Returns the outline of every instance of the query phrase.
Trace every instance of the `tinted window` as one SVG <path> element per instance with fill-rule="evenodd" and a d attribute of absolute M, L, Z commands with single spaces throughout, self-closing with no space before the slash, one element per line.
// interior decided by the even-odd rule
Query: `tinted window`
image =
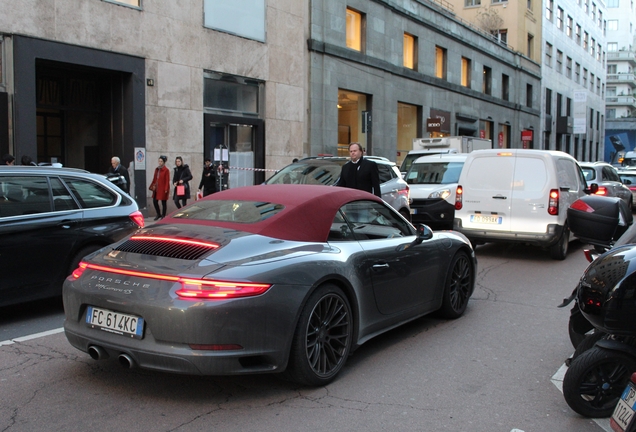
<path fill-rule="evenodd" d="M 347 204 L 341 208 L 344 217 L 353 230 L 354 235 L 357 240 L 364 240 L 383 239 L 415 235 L 413 228 L 405 221 L 384 205 L 376 202 L 368 201 L 359 201 Z"/>
<path fill-rule="evenodd" d="M 603 178 L 604 180 L 613 181 L 619 182 L 620 180 L 615 169 L 611 167 L 606 166 L 604 167 L 603 168 Z"/>
<path fill-rule="evenodd" d="M 462 162 L 446 162 L 440 163 L 437 162 L 433 163 L 415 163 L 407 175 L 406 183 L 413 184 L 449 184 L 458 183 L 460 174 L 464 163 Z"/>
<path fill-rule="evenodd" d="M 586 184 L 585 178 L 581 179 L 581 174 L 582 172 L 577 164 L 573 161 L 569 159 L 558 159 L 556 163 L 558 178 L 558 186 L 561 188 L 566 188 L 575 191 L 579 191 L 579 184 L 582 184 L 584 188 Z"/>
<path fill-rule="evenodd" d="M 375 164 L 378 166 L 379 178 L 380 183 L 384 183 L 390 181 L 394 176 L 390 166 L 389 165 L 381 164 Z"/>
<path fill-rule="evenodd" d="M 583 167 L 582 166 L 582 170 L 586 181 L 590 181 L 595 179 L 596 177 L 596 173 L 594 169 L 593 168 Z"/>
<path fill-rule="evenodd" d="M 4 217 L 33 214 L 43 213 L 51 211 L 51 202 L 47 178 L 43 176 L 25 176 L 21 177 L 0 177 L 0 217 Z"/>
<path fill-rule="evenodd" d="M 268 218 L 283 210 L 284 206 L 275 203 L 265 202 L 243 201 L 217 200 L 211 201 L 198 201 L 177 213 L 172 217 L 184 219 L 202 220 L 232 222 L 247 223 L 255 223 Z"/>
<path fill-rule="evenodd" d="M 339 177 L 342 165 L 336 162 L 330 163 L 299 163 L 290 165 L 282 169 L 267 180 L 267 184 L 316 184 L 331 185 L 335 183 Z M 344 164 L 344 159 L 341 164 Z"/>
<path fill-rule="evenodd" d="M 328 241 L 351 241 L 356 240 L 350 227 L 344 218 L 344 217 L 340 209 L 336 214 L 329 233 Z"/>
<path fill-rule="evenodd" d="M 116 204 L 117 202 L 118 195 L 99 184 L 86 180 L 69 177 L 63 177 L 64 181 L 79 202 L 82 208 L 94 208 L 112 206 Z"/>
<path fill-rule="evenodd" d="M 619 173 L 620 178 L 623 184 L 629 185 L 636 184 L 636 175 L 632 174 L 629 174 Z"/>
<path fill-rule="evenodd" d="M 50 179 L 51 186 L 53 198 L 54 210 L 56 211 L 60 211 L 78 209 L 79 207 L 77 203 L 74 199 L 69 191 L 63 184 L 60 179 L 55 177 Z"/>

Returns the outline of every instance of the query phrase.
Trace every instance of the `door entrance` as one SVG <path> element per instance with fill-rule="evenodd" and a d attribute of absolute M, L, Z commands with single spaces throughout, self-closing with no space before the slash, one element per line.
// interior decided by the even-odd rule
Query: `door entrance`
<path fill-rule="evenodd" d="M 204 155 L 214 161 L 218 160 L 218 152 L 214 151 L 221 146 L 229 150 L 229 171 L 228 182 L 230 188 L 259 184 L 264 181 L 264 172 L 258 169 L 264 167 L 263 120 L 235 119 L 231 122 L 214 115 L 206 114 L 206 122 L 208 126 L 205 130 Z"/>

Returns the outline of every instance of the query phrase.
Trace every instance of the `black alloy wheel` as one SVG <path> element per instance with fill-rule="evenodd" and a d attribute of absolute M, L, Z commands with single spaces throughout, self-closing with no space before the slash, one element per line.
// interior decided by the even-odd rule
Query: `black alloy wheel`
<path fill-rule="evenodd" d="M 474 280 L 473 267 L 467 254 L 463 251 L 457 253 L 452 260 L 447 277 L 443 297 L 442 307 L 439 312 L 442 317 L 453 319 L 462 316 L 466 309 L 470 295 L 472 294 L 473 280 Z"/>
<path fill-rule="evenodd" d="M 302 384 L 315 386 L 326 385 L 334 379 L 345 363 L 350 351 L 352 339 L 353 325 L 351 309 L 348 301 L 339 287 L 329 284 L 320 287 L 311 295 L 302 312 L 295 333 L 290 356 L 287 378 Z"/>
<path fill-rule="evenodd" d="M 616 405 L 629 380 L 632 373 L 636 371 L 636 358 L 622 352 L 604 349 L 595 345 L 573 360 L 564 377 L 563 386 L 563 394 L 568 405 L 576 412 L 586 417 L 595 418 L 609 417 L 613 412 Z"/>

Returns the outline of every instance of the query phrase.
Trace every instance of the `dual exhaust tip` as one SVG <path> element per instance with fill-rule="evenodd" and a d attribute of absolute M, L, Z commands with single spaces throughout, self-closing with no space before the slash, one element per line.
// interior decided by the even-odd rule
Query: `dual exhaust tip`
<path fill-rule="evenodd" d="M 97 360 L 104 360 L 109 358 L 109 355 L 104 348 L 95 345 L 91 345 L 88 349 L 88 353 L 92 359 Z M 118 361 L 121 366 L 128 369 L 132 369 L 136 367 L 136 363 L 129 354 L 121 353 L 118 357 Z"/>

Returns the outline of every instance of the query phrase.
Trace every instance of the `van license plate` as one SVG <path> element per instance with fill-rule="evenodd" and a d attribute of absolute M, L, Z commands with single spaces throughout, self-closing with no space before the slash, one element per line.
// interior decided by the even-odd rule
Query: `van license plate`
<path fill-rule="evenodd" d="M 92 328 L 95 328 L 112 333 L 139 339 L 143 338 L 144 319 L 140 317 L 121 313 L 99 308 L 88 306 L 86 316 L 86 324 Z"/>
<path fill-rule="evenodd" d="M 630 382 L 628 384 L 619 400 L 611 418 L 611 425 L 613 430 L 618 431 L 623 431 L 627 430 L 631 423 L 634 416 L 634 409 L 636 406 L 636 389 Z"/>
<path fill-rule="evenodd" d="M 470 218 L 470 222 L 473 223 L 494 224 L 502 224 L 502 220 L 503 218 L 499 216 L 477 215 L 471 215 Z"/>

